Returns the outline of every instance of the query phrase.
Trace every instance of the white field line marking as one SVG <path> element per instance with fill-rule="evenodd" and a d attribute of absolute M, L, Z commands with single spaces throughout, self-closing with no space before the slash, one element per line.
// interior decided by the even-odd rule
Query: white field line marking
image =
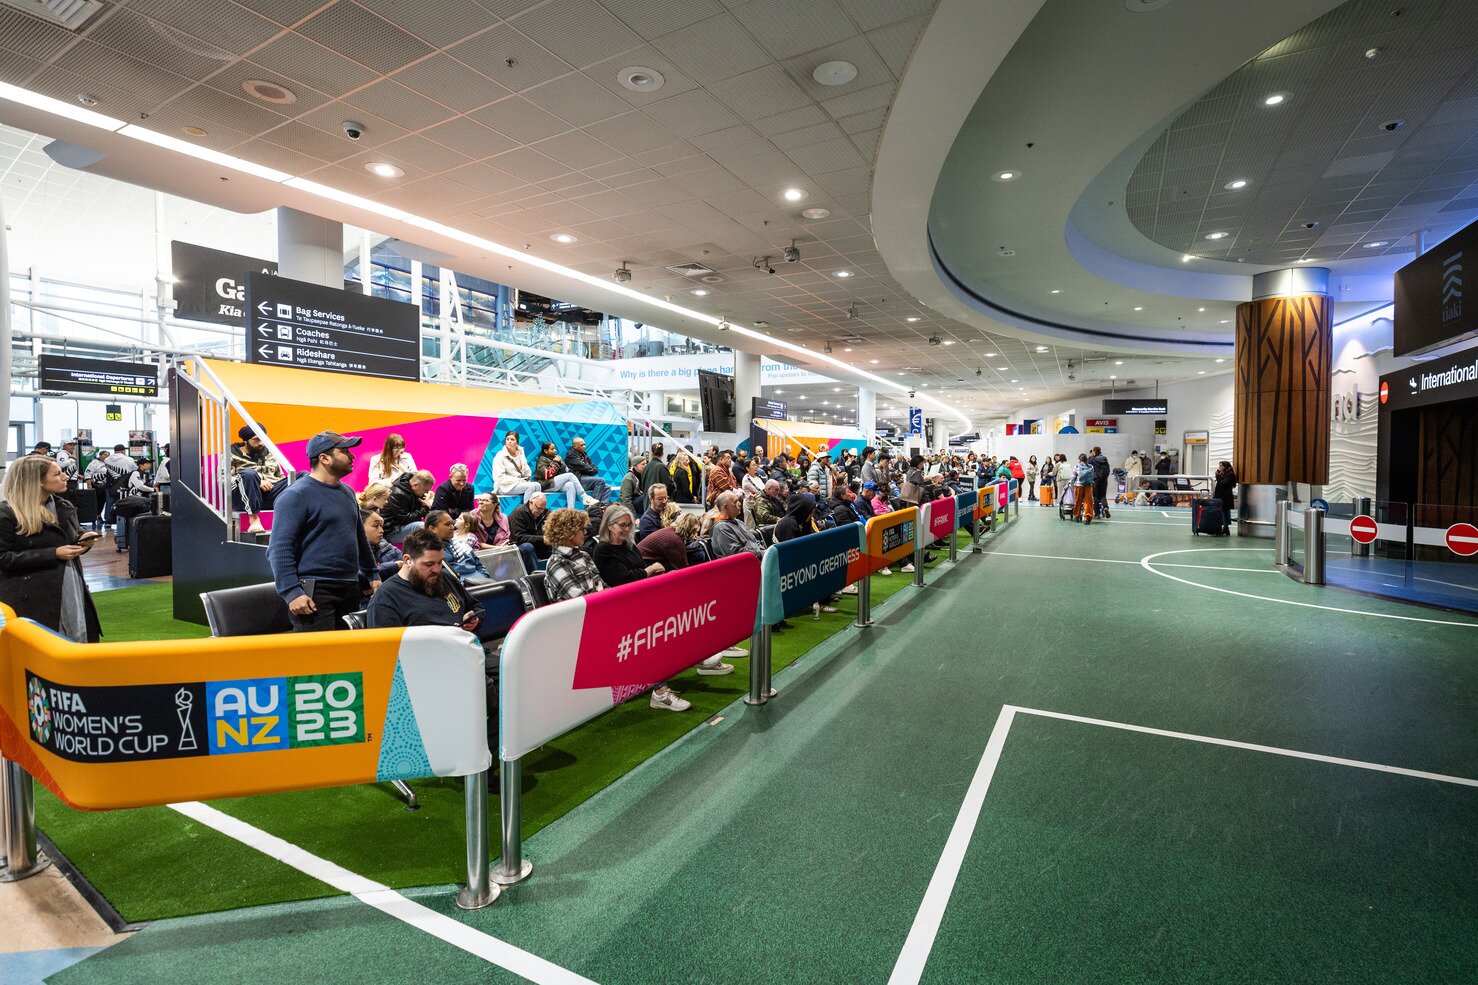
<path fill-rule="evenodd" d="M 328 885 L 347 893 L 388 915 L 486 961 L 504 968 L 540 985 L 596 985 L 591 980 L 413 901 L 393 889 L 365 878 L 282 839 L 199 802 L 189 802 L 169 805 L 174 810 Z"/>
<path fill-rule="evenodd" d="M 912 985 L 920 980 L 977 823 L 983 802 L 996 768 L 1016 710 L 1013 706 L 1004 705 L 988 739 L 983 755 L 965 795 L 964 800 L 889 981 L 889 985 Z"/>
<path fill-rule="evenodd" d="M 1157 569 L 1151 565 L 1155 559 L 1164 556 L 1212 550 L 1235 551 L 1267 550 L 1247 548 L 1195 548 L 1160 552 L 1143 557 L 1139 563 L 1146 571 L 1188 586 L 1241 597 L 1301 607 L 1380 618 L 1428 624 L 1454 626 L 1478 629 L 1478 621 L 1469 622 L 1433 619 L 1395 614 L 1365 611 L 1251 594 L 1224 588 L 1196 583 Z"/>
<path fill-rule="evenodd" d="M 1134 560 L 1048 555 L 1040 555 L 990 550 L 982 553 L 988 556 L 1001 556 L 1036 559 L 1060 560 L 1139 565 L 1140 561 Z M 1160 566 L 1186 568 L 1201 570 L 1264 573 L 1282 573 L 1273 568 L 1247 568 L 1206 565 L 1174 564 L 1168 563 Z"/>
<path fill-rule="evenodd" d="M 1478 779 L 1461 777 L 1194 734 L 1165 730 L 1005 704 L 987 741 L 986 747 L 899 957 L 889 980 L 889 985 L 915 985 L 920 981 L 974 831 L 1010 728 L 1018 713 L 1207 744 L 1478 788 Z"/>

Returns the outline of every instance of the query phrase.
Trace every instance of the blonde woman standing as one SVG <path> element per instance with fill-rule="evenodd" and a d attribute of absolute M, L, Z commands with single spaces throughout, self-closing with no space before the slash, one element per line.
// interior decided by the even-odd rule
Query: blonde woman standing
<path fill-rule="evenodd" d="M 94 531 L 83 532 L 77 520 L 75 506 L 61 495 L 67 490 L 67 479 L 57 462 L 42 456 L 28 456 L 17 459 L 7 470 L 0 492 L 5 501 L 0 504 L 0 601 L 12 608 L 18 617 L 29 618 L 75 642 L 96 642 L 102 637 L 97 612 L 83 578 L 80 559 L 100 536 Z"/>

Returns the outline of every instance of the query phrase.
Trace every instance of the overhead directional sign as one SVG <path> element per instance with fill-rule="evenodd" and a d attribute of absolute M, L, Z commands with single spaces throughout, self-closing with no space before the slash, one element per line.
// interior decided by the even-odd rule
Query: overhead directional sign
<path fill-rule="evenodd" d="M 217 250 L 175 240 L 171 244 L 172 272 L 175 281 L 172 292 L 176 305 L 175 317 L 236 326 L 243 324 L 242 305 L 245 275 L 252 271 L 275 274 L 278 266 L 273 261 Z"/>
<path fill-rule="evenodd" d="M 157 367 L 149 364 L 129 363 L 117 361 L 43 354 L 39 358 L 39 388 L 44 391 L 144 397 L 156 397 L 158 393 Z"/>
<path fill-rule="evenodd" d="M 248 362 L 418 381 L 420 365 L 420 316 L 415 305 L 253 272 L 247 276 L 245 304 Z"/>

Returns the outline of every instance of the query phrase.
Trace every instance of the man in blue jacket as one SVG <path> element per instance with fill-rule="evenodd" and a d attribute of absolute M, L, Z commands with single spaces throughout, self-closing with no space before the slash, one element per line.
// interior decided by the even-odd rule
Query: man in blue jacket
<path fill-rule="evenodd" d="M 372 594 L 380 585 L 375 556 L 365 535 L 354 493 L 341 480 L 353 471 L 355 457 L 347 450 L 359 445 L 362 439 L 324 430 L 309 440 L 307 450 L 311 472 L 287 488 L 276 500 L 268 556 L 278 593 L 288 605 L 290 621 L 297 632 L 315 632 L 343 629 L 342 616 L 359 610 L 363 596 Z"/>

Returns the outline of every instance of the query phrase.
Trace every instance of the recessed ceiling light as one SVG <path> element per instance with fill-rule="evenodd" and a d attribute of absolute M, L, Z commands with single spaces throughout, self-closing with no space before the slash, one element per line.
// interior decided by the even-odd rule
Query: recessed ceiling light
<path fill-rule="evenodd" d="M 1320 261 L 1316 258 L 1302 258 L 1296 262 L 1303 263 L 1315 263 Z"/>
<path fill-rule="evenodd" d="M 1013 181 L 1020 177 L 1021 173 L 1020 169 L 1006 169 L 997 172 L 992 175 L 992 180 L 1000 182 L 1008 182 Z"/>
<path fill-rule="evenodd" d="M 251 96 L 262 101 L 278 105 L 285 105 L 295 103 L 297 99 L 296 94 L 289 88 L 269 81 L 257 79 L 252 79 L 242 82 L 242 88 Z"/>
<path fill-rule="evenodd" d="M 988 352 L 983 354 L 987 358 L 995 357 L 998 354 L 995 352 Z"/>
<path fill-rule="evenodd" d="M 1214 361 L 1219 364 L 1226 362 L 1224 358 L 1218 358 Z"/>
<path fill-rule="evenodd" d="M 996 367 L 996 371 L 1002 372 L 1007 371 L 1008 367 L 1003 366 L 1001 367 Z"/>
<path fill-rule="evenodd" d="M 1370 249 L 1379 248 L 1388 245 L 1388 241 L 1372 241 L 1374 242 L 1365 243 L 1363 248 Z"/>
<path fill-rule="evenodd" d="M 827 208 L 813 207 L 802 211 L 801 215 L 805 218 L 815 220 L 824 219 L 830 216 L 830 212 Z"/>
<path fill-rule="evenodd" d="M 1198 371 L 1198 375 L 1206 375 L 1206 371 Z"/>
<path fill-rule="evenodd" d="M 182 127 L 183 132 L 193 137 L 202 138 L 208 136 L 208 131 L 198 126 L 189 125 Z"/>
<path fill-rule="evenodd" d="M 1219 240 L 1227 237 L 1228 233 L 1224 231 L 1216 231 L 1205 235 L 1206 240 Z"/>
<path fill-rule="evenodd" d="M 1181 261 L 1183 263 L 1187 263 L 1196 258 L 1192 255 L 1187 254 L 1182 256 Z"/>
<path fill-rule="evenodd" d="M 618 74 L 618 80 L 622 86 L 636 92 L 651 92 L 661 88 L 665 81 L 665 77 L 657 70 L 641 66 L 632 66 L 622 69 Z"/>
<path fill-rule="evenodd" d="M 1203 305 L 1202 307 L 1198 307 L 1198 312 L 1203 313 L 1207 310 L 1206 309 Z"/>
<path fill-rule="evenodd" d="M 789 201 L 799 201 L 806 196 L 806 192 L 798 188 L 788 188 L 783 193 L 783 197 Z"/>
<path fill-rule="evenodd" d="M 1220 320 L 1220 324 L 1229 324 L 1231 320 L 1227 319 Z"/>
<path fill-rule="evenodd" d="M 869 362 L 874 365 L 879 363 L 879 359 L 870 359 Z"/>
<path fill-rule="evenodd" d="M 1275 107 L 1284 104 L 1290 97 L 1292 93 L 1285 91 L 1281 91 L 1267 95 L 1261 100 L 1261 104 L 1265 107 Z"/>
<path fill-rule="evenodd" d="M 1019 379 L 1011 379 L 1010 382 L 1014 384 L 1019 382 Z"/>
<path fill-rule="evenodd" d="M 1229 190 L 1239 190 L 1245 187 L 1249 184 L 1248 179 L 1235 179 L 1225 184 L 1224 187 Z"/>
<path fill-rule="evenodd" d="M 943 345 L 950 346 L 955 344 L 955 340 L 949 339 L 943 340 Z"/>
<path fill-rule="evenodd" d="M 920 316 L 910 316 L 906 318 L 906 322 L 917 322 L 920 320 Z"/>
<path fill-rule="evenodd" d="M 1048 351 L 1048 347 L 1043 345 L 1035 346 L 1035 351 L 1040 353 Z"/>
<path fill-rule="evenodd" d="M 366 170 L 378 177 L 385 178 L 396 178 L 403 177 L 405 173 L 403 169 L 393 164 L 386 162 L 370 162 L 364 165 Z"/>
<path fill-rule="evenodd" d="M 857 77 L 858 69 L 854 64 L 843 60 L 827 61 L 819 65 L 813 70 L 812 77 L 819 84 L 826 86 L 838 86 L 847 84 Z"/>
<path fill-rule="evenodd" d="M 1364 57 L 1368 59 L 1375 59 L 1382 54 L 1384 49 L 1378 46 L 1367 49 L 1364 53 Z"/>
<path fill-rule="evenodd" d="M 1112 380 L 1117 379 L 1117 375 L 1111 375 L 1108 377 Z"/>
<path fill-rule="evenodd" d="M 690 293 L 696 296 L 706 296 L 709 292 L 707 289 L 692 289 Z"/>
<path fill-rule="evenodd" d="M 1124 361 L 1122 360 L 1116 360 L 1114 365 L 1123 365 Z"/>
<path fill-rule="evenodd" d="M 1052 289 L 1050 293 L 1055 295 L 1061 293 L 1060 289 Z"/>
<path fill-rule="evenodd" d="M 1143 310 L 1143 306 L 1136 306 L 1133 310 L 1137 312 Z"/>
<path fill-rule="evenodd" d="M 846 352 L 851 352 L 854 350 L 850 347 L 844 347 L 843 351 Z"/>
<path fill-rule="evenodd" d="M 834 272 L 834 276 L 840 278 L 844 278 L 851 277 L 852 273 L 849 271 L 843 270 Z"/>

